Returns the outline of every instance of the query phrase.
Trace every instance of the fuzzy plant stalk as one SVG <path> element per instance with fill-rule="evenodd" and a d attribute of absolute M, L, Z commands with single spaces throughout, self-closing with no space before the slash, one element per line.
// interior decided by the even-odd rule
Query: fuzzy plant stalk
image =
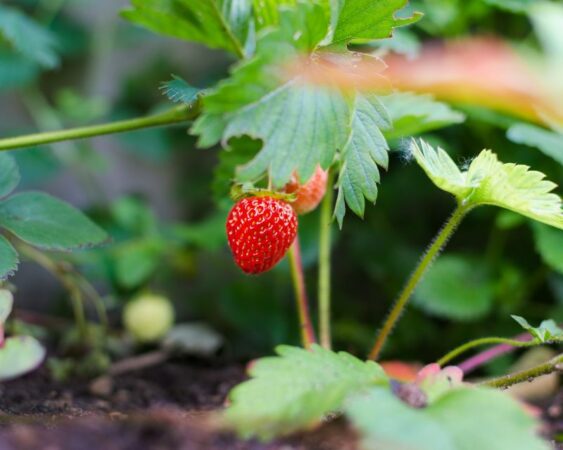
<path fill-rule="evenodd" d="M 387 317 L 376 339 L 375 343 L 370 352 L 368 358 L 375 361 L 379 356 L 387 340 L 406 307 L 417 286 L 452 236 L 470 208 L 460 202 L 457 207 L 432 242 L 422 257 L 419 263 L 402 290 L 398 298 Z"/>
<path fill-rule="evenodd" d="M 317 341 L 311 318 L 306 290 L 299 240 L 298 235 L 288 252 L 288 255 L 295 294 L 303 348 L 308 348 Z"/>
<path fill-rule="evenodd" d="M 198 101 L 191 104 L 179 106 L 159 114 L 150 116 L 102 124 L 56 131 L 52 131 L 27 135 L 16 137 L 0 139 L 0 151 L 9 150 L 65 141 L 88 138 L 104 135 L 119 133 L 142 129 L 179 123 L 189 121 L 194 119 L 198 116 L 200 111 Z"/>
<path fill-rule="evenodd" d="M 318 297 L 319 319 L 319 330 L 320 344 L 325 348 L 330 349 L 332 345 L 330 321 L 331 317 L 331 290 L 330 281 L 331 261 L 330 257 L 331 237 L 332 206 L 333 204 L 333 182 L 334 176 L 333 171 L 329 171 L 327 182 L 327 189 L 321 205 L 320 218 L 319 251 Z"/>

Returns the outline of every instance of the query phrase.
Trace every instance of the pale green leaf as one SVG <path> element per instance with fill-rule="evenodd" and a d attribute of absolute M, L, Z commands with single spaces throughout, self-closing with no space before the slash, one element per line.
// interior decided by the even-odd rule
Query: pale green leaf
<path fill-rule="evenodd" d="M 20 181 L 20 173 L 17 165 L 14 159 L 11 155 L 4 153 L 0 153 L 0 198 L 6 197 L 8 195 L 16 188 Z"/>
<path fill-rule="evenodd" d="M 536 434 L 537 422 L 516 401 L 506 394 L 498 391 L 474 387 L 460 387 L 452 389 L 425 408 L 415 409 L 403 402 L 388 389 L 377 387 L 366 393 L 356 395 L 347 403 L 346 412 L 352 423 L 362 434 L 362 449 L 369 450 L 549 450 L 549 445 Z"/>
<path fill-rule="evenodd" d="M 0 289 L 0 334 L 4 332 L 1 331 L 3 325 L 6 321 L 12 310 L 13 306 L 13 295 L 9 290 L 5 289 Z"/>
<path fill-rule="evenodd" d="M 459 202 L 467 208 L 486 204 L 493 205 L 513 211 L 535 220 L 558 228 L 563 229 L 563 215 L 561 198 L 556 194 L 552 192 L 557 185 L 547 180 L 543 173 L 531 170 L 528 166 L 500 162 L 495 154 L 489 150 L 484 150 L 472 161 L 467 170 L 460 170 L 445 151 L 441 148 L 435 149 L 421 139 L 420 144 L 414 140 L 411 147 L 414 157 L 432 181 L 440 188 L 456 196 Z"/>
<path fill-rule="evenodd" d="M 563 231 L 546 226 L 542 224 L 535 223 L 533 228 L 535 240 L 536 249 L 545 263 L 558 272 L 563 274 Z"/>
<path fill-rule="evenodd" d="M 17 51 L 30 60 L 46 68 L 53 68 L 58 64 L 59 60 L 58 56 L 55 50 L 56 41 L 51 32 L 34 21 L 19 11 L 15 9 L 0 5 L 0 36 L 3 36 L 13 47 Z"/>
<path fill-rule="evenodd" d="M 530 333 L 535 338 L 543 343 L 557 341 L 563 341 L 563 330 L 558 326 L 554 320 L 550 319 L 542 321 L 538 327 L 532 327 L 527 320 L 520 316 L 512 315 L 511 317 L 524 329 Z"/>
<path fill-rule="evenodd" d="M 418 95 L 413 93 L 403 92 L 397 92 L 390 95 L 380 97 L 380 99 L 388 111 L 392 122 L 392 127 L 384 131 L 384 134 L 387 139 L 395 139 L 412 136 L 454 124 L 460 123 L 465 120 L 465 115 L 452 109 L 449 105 L 434 100 L 431 95 Z"/>
<path fill-rule="evenodd" d="M 513 142 L 530 146 L 535 147 L 561 164 L 563 164 L 563 135 L 534 125 L 522 123 L 518 123 L 511 126 L 507 131 L 507 137 Z"/>
<path fill-rule="evenodd" d="M 270 439 L 276 436 L 290 433 L 317 423 L 327 414 L 338 410 L 347 396 L 369 386 L 386 383 L 386 376 L 380 366 L 373 362 L 364 362 L 345 352 L 335 353 L 315 345 L 309 350 L 286 346 L 279 346 L 276 350 L 279 356 L 264 358 L 256 361 L 250 371 L 251 379 L 234 388 L 230 395 L 231 404 L 226 412 L 226 420 L 244 437 L 258 436 L 262 439 Z"/>
<path fill-rule="evenodd" d="M 375 203 L 378 191 L 379 174 L 378 165 L 386 169 L 388 165 L 388 155 L 389 147 L 381 130 L 389 128 L 390 122 L 387 111 L 375 95 L 366 95 L 358 94 L 355 101 L 351 135 L 346 145 L 342 151 L 340 173 L 338 182 L 339 192 L 337 197 L 336 214 L 338 222 L 342 226 L 344 207 L 341 203 L 345 201 L 353 212 L 362 217 L 364 213 L 365 203 L 364 198 L 371 202 Z"/>
<path fill-rule="evenodd" d="M 0 348 L 0 381 L 4 381 L 15 378 L 35 369 L 41 364 L 45 357 L 46 352 L 42 345 L 33 337 L 25 336 L 18 336 L 6 339 L 2 348 Z"/>
<path fill-rule="evenodd" d="M 460 320 L 472 320 L 483 316 L 490 310 L 494 297 L 494 285 L 488 271 L 480 261 L 466 256 L 449 254 L 443 256 L 436 261 L 415 291 L 415 304 L 430 313 L 445 318 Z"/>
<path fill-rule="evenodd" d="M 0 226 L 6 229 L 27 243 L 41 248 L 55 250 L 69 250 L 96 245 L 106 241 L 108 237 L 106 233 L 81 212 L 67 203 L 40 192 L 26 192 L 14 195 L 0 203 Z"/>
<path fill-rule="evenodd" d="M 201 43 L 213 48 L 221 48 L 236 54 L 240 55 L 243 51 L 248 31 L 252 4 L 252 0 L 200 0 L 196 2 L 192 0 L 133 0 L 131 9 L 123 11 L 122 16 L 132 22 L 145 27 L 154 32 L 182 39 Z"/>
<path fill-rule="evenodd" d="M 190 104 L 200 96 L 202 92 L 201 90 L 190 85 L 183 79 L 175 75 L 172 75 L 173 79 L 162 84 L 161 89 L 164 94 L 170 100 L 177 103 L 181 103 Z"/>
<path fill-rule="evenodd" d="M 19 261 L 18 254 L 12 245 L 4 236 L 0 235 L 0 281 L 5 279 L 14 273 L 17 269 Z"/>
<path fill-rule="evenodd" d="M 395 16 L 396 12 L 404 7 L 409 2 L 406 0 L 345 0 L 341 8 L 333 38 L 333 44 L 349 43 L 354 40 L 371 40 L 387 38 L 391 36 L 393 28 L 408 25 L 418 21 L 421 17 L 421 13 L 414 13 L 413 16 L 406 18 L 399 18 Z"/>

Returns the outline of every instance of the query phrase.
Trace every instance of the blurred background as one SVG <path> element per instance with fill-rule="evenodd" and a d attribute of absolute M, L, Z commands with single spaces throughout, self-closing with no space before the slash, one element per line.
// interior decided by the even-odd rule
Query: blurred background
<path fill-rule="evenodd" d="M 267 353 L 278 343 L 299 343 L 290 273 L 286 262 L 260 277 L 244 276 L 234 265 L 225 242 L 224 219 L 230 201 L 219 194 L 225 189 L 214 177 L 221 170 L 219 150 L 198 150 L 185 125 L 134 132 L 13 152 L 24 177 L 19 189 L 42 189 L 81 207 L 113 236 L 113 245 L 68 256 L 102 294 L 113 325 L 118 329 L 123 305 L 142 292 L 150 291 L 168 296 L 176 306 L 178 322 L 204 322 L 224 336 L 224 354 L 238 358 Z M 21 45 L 30 50 L 22 53 L 0 37 L 0 137 L 142 116 L 171 106 L 158 87 L 175 73 L 197 87 L 211 86 L 225 75 L 233 60 L 223 52 L 157 36 L 120 19 L 119 11 L 128 5 L 127 0 L 1 0 L 0 28 L 7 11 L 20 13 L 46 45 L 34 46 L 34 34 L 26 33 Z M 548 318 L 563 322 L 563 233 L 493 208 L 481 208 L 469 215 L 426 280 L 389 343 L 385 358 L 432 361 L 458 344 L 484 335 L 512 336 L 520 331 L 510 314 L 524 315 L 532 324 Z M 389 171 L 383 174 L 376 206 L 368 206 L 364 221 L 349 213 L 342 231 L 333 230 L 333 310 L 335 347 L 362 355 L 369 349 L 379 324 L 420 255 L 455 206 L 452 198 L 435 188 L 419 168 L 402 153 L 406 140 L 398 138 L 391 142 L 393 150 Z M 415 57 L 424 42 L 478 35 L 498 37 L 524 53 L 541 49 L 531 22 L 524 12 L 526 1 L 472 0 L 431 0 L 411 2 L 412 8 L 426 13 L 424 19 L 383 42 L 376 50 Z M 545 151 L 509 140 L 506 133 L 514 119 L 479 108 L 455 108 L 465 115 L 465 122 L 424 135 L 430 142 L 441 145 L 462 165 L 484 148 L 494 149 L 502 161 L 528 164 L 560 184 L 563 173 L 562 163 Z M 16 308 L 59 317 L 72 318 L 65 291 L 51 275 L 32 263 L 23 264 L 12 281 L 18 288 Z M 300 220 L 300 233 L 310 299 L 315 305 L 318 213 L 313 212 Z M 508 355 L 486 368 L 495 373 L 507 368 L 514 356 Z M 563 153 L 563 136 L 553 133 L 552 147 Z"/>

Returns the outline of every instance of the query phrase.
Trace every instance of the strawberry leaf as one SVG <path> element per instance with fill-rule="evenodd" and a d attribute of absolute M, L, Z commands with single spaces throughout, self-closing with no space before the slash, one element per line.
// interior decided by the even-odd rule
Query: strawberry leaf
<path fill-rule="evenodd" d="M 437 187 L 454 195 L 460 203 L 468 207 L 483 205 L 493 205 L 513 211 L 535 220 L 558 228 L 563 229 L 563 215 L 561 198 L 552 191 L 557 185 L 545 179 L 545 175 L 541 172 L 530 170 L 528 166 L 500 162 L 495 154 L 489 150 L 484 150 L 472 161 L 467 170 L 460 170 L 445 151 L 441 148 L 435 149 L 421 139 L 420 144 L 413 140 L 411 148 L 416 160 Z"/>
<path fill-rule="evenodd" d="M 364 362 L 345 352 L 335 353 L 315 345 L 309 350 L 286 346 L 279 346 L 276 350 L 278 356 L 263 358 L 255 362 L 250 372 L 251 379 L 234 388 L 230 395 L 231 404 L 226 412 L 226 420 L 245 438 L 256 436 L 265 440 L 295 431 L 320 422 L 325 415 L 339 409 L 347 396 L 366 387 L 386 383 L 386 377 L 380 366 L 373 362 Z"/>
<path fill-rule="evenodd" d="M 520 326 L 531 334 L 535 338 L 544 343 L 563 341 L 563 330 L 551 319 L 542 321 L 538 327 L 531 326 L 527 320 L 522 317 L 515 315 L 510 315 Z"/>
<path fill-rule="evenodd" d="M 4 280 L 14 273 L 17 269 L 19 261 L 18 253 L 12 245 L 4 236 L 0 235 L 0 281 Z"/>
<path fill-rule="evenodd" d="M 563 231 L 538 223 L 534 223 L 533 229 L 536 249 L 545 263 L 553 269 L 563 274 Z"/>
<path fill-rule="evenodd" d="M 252 5 L 250 0 L 132 0 L 132 8 L 122 12 L 123 17 L 132 22 L 145 27 L 157 33 L 182 39 L 201 43 L 213 48 L 224 49 L 240 56 L 244 53 L 244 48 L 248 34 Z"/>
<path fill-rule="evenodd" d="M 363 437 L 362 448 L 366 450 L 395 449 L 426 450 L 513 450 L 548 450 L 550 446 L 535 434 L 538 423 L 516 401 L 506 394 L 494 390 L 472 387 L 455 387 L 437 398 L 426 407 L 418 409 L 411 407 L 396 396 L 388 389 L 381 387 L 374 387 L 369 392 L 354 396 L 346 405 L 346 413 L 352 423 L 361 433 Z"/>
<path fill-rule="evenodd" d="M 563 153 L 561 150 L 563 147 L 563 134 L 548 130 L 534 125 L 523 123 L 518 123 L 511 126 L 507 131 L 507 136 L 512 142 L 535 147 L 548 156 L 549 156 L 563 165 Z"/>

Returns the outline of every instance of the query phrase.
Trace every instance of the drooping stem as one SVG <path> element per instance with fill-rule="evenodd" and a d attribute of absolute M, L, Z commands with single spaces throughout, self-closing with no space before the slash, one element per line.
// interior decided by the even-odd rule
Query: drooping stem
<path fill-rule="evenodd" d="M 303 346 L 308 349 L 311 345 L 316 342 L 316 337 L 310 314 L 308 300 L 306 290 L 298 236 L 294 242 L 288 253 L 296 300 Z"/>
<path fill-rule="evenodd" d="M 496 358 L 517 348 L 506 344 L 500 344 L 479 353 L 458 364 L 458 366 L 464 373 L 466 375 L 479 367 Z M 532 337 L 527 331 L 526 333 L 522 333 L 514 337 L 513 339 L 519 341 L 529 341 Z"/>
<path fill-rule="evenodd" d="M 400 317 L 406 306 L 416 287 L 455 231 L 469 209 L 462 204 L 458 204 L 456 209 L 440 231 L 424 254 L 417 267 L 408 280 L 386 319 L 377 337 L 374 345 L 368 356 L 369 359 L 376 360 L 379 356 L 386 341 Z"/>
<path fill-rule="evenodd" d="M 555 372 L 559 372 L 563 371 L 563 354 L 560 354 L 552 359 L 535 367 L 512 374 L 496 378 L 480 383 L 480 385 L 496 388 L 507 388 L 515 384 L 533 380 L 535 378 Z"/>
<path fill-rule="evenodd" d="M 327 182 L 327 190 L 322 202 L 320 214 L 319 253 L 318 295 L 319 323 L 319 333 L 321 345 L 325 348 L 330 349 L 332 344 L 330 323 L 331 315 L 331 290 L 330 281 L 331 261 L 330 257 L 331 243 L 331 219 L 333 199 L 333 172 L 329 171 Z"/>
<path fill-rule="evenodd" d="M 529 347 L 537 345 L 541 343 L 537 339 L 529 340 L 514 339 L 498 337 L 485 337 L 468 342 L 452 350 L 437 361 L 440 366 L 443 366 L 461 354 L 469 350 L 482 345 L 499 344 L 508 345 L 514 347 Z"/>
<path fill-rule="evenodd" d="M 198 103 L 191 105 L 185 105 L 177 107 L 162 113 L 150 116 L 102 124 L 56 131 L 52 131 L 27 135 L 16 137 L 0 139 L 0 151 L 22 148 L 51 143 L 92 137 L 166 125 L 192 120 L 199 114 L 199 108 Z"/>

